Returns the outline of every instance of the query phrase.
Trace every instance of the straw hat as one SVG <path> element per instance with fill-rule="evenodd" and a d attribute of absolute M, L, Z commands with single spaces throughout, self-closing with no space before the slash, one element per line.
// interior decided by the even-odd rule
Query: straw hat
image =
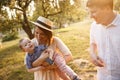
<path fill-rule="evenodd" d="M 39 27 L 52 32 L 53 22 L 48 19 L 44 17 L 40 16 L 40 18 L 39 16 L 36 22 L 30 21 L 30 22 Z"/>

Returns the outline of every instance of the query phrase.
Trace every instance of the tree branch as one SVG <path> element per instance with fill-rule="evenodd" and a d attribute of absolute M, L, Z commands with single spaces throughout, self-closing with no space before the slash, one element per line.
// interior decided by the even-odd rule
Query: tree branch
<path fill-rule="evenodd" d="M 26 0 L 24 8 L 27 8 L 31 2 L 33 0 L 28 0 L 30 1 Z"/>
<path fill-rule="evenodd" d="M 50 16 L 56 15 L 62 13 L 62 11 L 59 11 L 59 12 L 51 14 L 47 14 L 47 17 Z"/>
<path fill-rule="evenodd" d="M 23 11 L 23 10 L 19 8 L 15 7 L 11 8 L 14 9 L 24 12 Z"/>

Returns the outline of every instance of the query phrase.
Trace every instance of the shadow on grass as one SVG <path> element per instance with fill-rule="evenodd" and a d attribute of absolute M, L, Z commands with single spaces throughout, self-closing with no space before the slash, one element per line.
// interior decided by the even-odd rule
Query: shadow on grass
<path fill-rule="evenodd" d="M 0 50 L 0 80 L 33 80 L 33 73 L 29 73 L 26 71 L 26 67 L 25 67 L 23 62 L 24 60 L 24 54 L 21 54 L 21 50 L 19 48 L 17 43 L 14 44 L 9 46 L 8 46 Z"/>
<path fill-rule="evenodd" d="M 15 70 L 9 75 L 8 80 L 33 80 L 33 73 L 30 73 L 26 71 L 25 66 L 22 66 L 22 67 L 16 70 Z"/>
<path fill-rule="evenodd" d="M 2 62 L 4 58 L 5 59 L 6 57 L 6 59 L 12 57 L 16 57 L 18 56 L 14 56 L 19 52 L 21 52 L 18 46 L 18 44 L 15 44 L 11 46 L 3 49 L 1 50 L 0 51 L 0 59 Z"/>
<path fill-rule="evenodd" d="M 12 71 L 10 71 L 12 72 L 4 76 L 0 75 L 0 80 L 33 80 L 33 73 L 30 73 L 26 71 L 25 66 L 22 66 L 22 67 L 15 69 Z"/>

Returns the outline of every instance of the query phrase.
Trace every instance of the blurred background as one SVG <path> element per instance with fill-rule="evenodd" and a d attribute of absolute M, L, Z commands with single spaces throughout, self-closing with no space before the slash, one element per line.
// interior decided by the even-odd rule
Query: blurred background
<path fill-rule="evenodd" d="M 50 20 L 54 22 L 54 35 L 60 37 L 70 49 L 73 55 L 74 60 L 68 63 L 69 66 L 78 74 L 82 77 L 83 80 L 95 80 L 96 74 L 96 67 L 90 62 L 89 53 L 89 33 L 90 25 L 93 20 L 89 18 L 89 13 L 87 12 L 86 3 L 87 0 L 0 0 L 0 80 L 33 80 L 33 73 L 28 73 L 26 70 L 24 63 L 24 54 L 18 47 L 18 42 L 21 37 L 29 37 L 31 40 L 34 36 L 33 35 L 33 25 L 29 22 L 32 21 L 36 21 L 36 20 L 39 16 L 43 16 L 50 19 Z M 114 10 L 118 13 L 120 13 L 120 0 L 114 0 Z"/>

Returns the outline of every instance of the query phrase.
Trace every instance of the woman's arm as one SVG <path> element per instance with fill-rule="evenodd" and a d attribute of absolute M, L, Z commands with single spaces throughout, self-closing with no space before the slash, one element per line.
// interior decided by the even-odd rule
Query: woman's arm
<path fill-rule="evenodd" d="M 29 72 L 33 72 L 37 71 L 41 69 L 45 69 L 44 68 L 43 66 L 39 66 L 34 68 L 28 69 L 26 70 Z"/>
<path fill-rule="evenodd" d="M 56 37 L 54 37 L 54 44 L 56 44 L 56 46 L 63 55 L 66 62 L 68 62 L 72 60 L 73 59 L 72 56 L 71 51 L 69 49 L 60 38 Z"/>
<path fill-rule="evenodd" d="M 67 55 L 64 55 L 64 58 L 66 62 L 68 62 L 72 60 L 73 59 L 71 54 Z"/>

